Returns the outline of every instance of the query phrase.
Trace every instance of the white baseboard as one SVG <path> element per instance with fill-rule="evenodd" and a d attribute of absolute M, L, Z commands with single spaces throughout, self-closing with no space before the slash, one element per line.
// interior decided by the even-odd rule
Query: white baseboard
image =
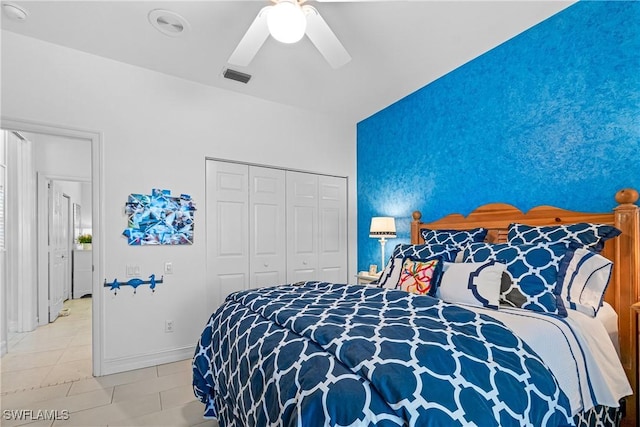
<path fill-rule="evenodd" d="M 8 349 L 8 345 L 6 340 L 4 340 L 0 342 L 0 357 L 5 355 L 7 353 Z"/>
<path fill-rule="evenodd" d="M 175 362 L 192 358 L 195 351 L 195 345 L 159 352 L 119 358 L 105 359 L 102 365 L 102 374 L 107 375 L 127 371 L 149 367 L 162 364 Z"/>

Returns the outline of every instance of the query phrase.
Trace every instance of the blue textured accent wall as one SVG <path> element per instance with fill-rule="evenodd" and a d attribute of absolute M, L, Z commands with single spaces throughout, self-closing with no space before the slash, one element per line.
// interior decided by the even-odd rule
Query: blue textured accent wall
<path fill-rule="evenodd" d="M 357 125 L 358 267 L 365 270 L 370 263 L 380 263 L 379 244 L 367 236 L 371 216 L 393 216 L 397 218 L 398 239 L 387 244 L 387 257 L 396 243 L 408 241 L 411 212 L 416 209 L 422 210 L 425 222 L 453 212 L 467 214 L 477 206 L 492 202 L 508 202 L 525 211 L 536 205 L 545 204 L 588 212 L 609 211 L 615 206 L 614 193 L 625 186 L 640 189 L 640 2 L 579 2 L 361 122 Z"/>

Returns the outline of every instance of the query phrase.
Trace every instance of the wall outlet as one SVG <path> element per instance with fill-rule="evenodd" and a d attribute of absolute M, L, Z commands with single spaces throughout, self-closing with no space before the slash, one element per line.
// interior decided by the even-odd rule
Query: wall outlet
<path fill-rule="evenodd" d="M 175 332 L 174 331 L 174 321 L 172 320 L 165 320 L 165 333 Z"/>
<path fill-rule="evenodd" d="M 138 265 L 126 265 L 126 276 L 129 277 L 135 277 L 140 276 L 140 266 Z"/>
<path fill-rule="evenodd" d="M 164 267 L 164 274 L 173 274 L 173 267 L 172 262 L 165 262 Z"/>

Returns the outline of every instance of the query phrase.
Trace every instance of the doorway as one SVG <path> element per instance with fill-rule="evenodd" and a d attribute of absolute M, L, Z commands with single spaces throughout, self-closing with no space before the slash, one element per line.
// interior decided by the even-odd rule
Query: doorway
<path fill-rule="evenodd" d="M 82 219 L 82 206 L 91 206 L 90 181 L 83 181 L 71 176 L 63 178 L 47 174 L 58 171 L 50 162 L 56 158 L 48 154 L 45 162 L 37 161 L 38 251 L 39 326 L 36 330 L 16 337 L 13 348 L 9 344 L 8 365 L 20 357 L 38 360 L 48 372 L 26 385 L 69 382 L 87 378 L 92 375 L 91 326 L 91 298 L 93 291 L 91 284 L 91 259 L 92 251 L 79 243 L 79 235 L 91 236 L 91 216 Z M 90 153 L 85 142 L 80 148 L 77 141 L 61 141 L 29 135 L 33 139 L 61 152 L 72 151 L 76 154 L 73 163 L 90 164 Z M 17 371 L 6 371 L 3 364 L 3 376 L 8 375 L 9 379 L 4 385 L 9 388 L 18 386 L 22 380 L 15 378 Z M 50 353 L 53 357 L 46 362 L 38 357 Z M 36 159 L 41 155 L 42 148 L 35 144 Z M 28 363 L 24 363 L 20 368 L 27 370 Z M 82 169 L 75 174 L 82 175 Z"/>
<path fill-rule="evenodd" d="M 90 218 L 93 238 L 90 260 L 90 288 L 94 297 L 90 300 L 91 313 L 91 326 L 92 373 L 96 376 L 101 375 L 102 367 L 101 328 L 100 289 L 98 277 L 102 276 L 102 266 L 100 260 L 100 177 L 101 173 L 100 156 L 101 135 L 97 133 L 32 122 L 11 119 L 2 117 L 1 129 L 26 135 L 35 141 L 32 146 L 34 150 L 32 164 L 33 168 L 51 181 L 69 180 L 86 181 L 92 197 L 88 205 L 84 207 Z M 5 338 L 7 329 L 30 331 L 41 325 L 49 323 L 49 309 L 43 310 L 42 300 L 48 300 L 48 282 L 40 277 L 42 268 L 40 263 L 39 268 L 25 273 L 33 275 L 28 280 L 21 282 L 20 297 L 12 300 L 6 299 L 9 303 L 0 308 L 0 324 Z M 21 245 L 20 258 L 25 255 L 33 261 L 37 259 L 48 259 L 49 254 L 43 258 L 41 243 L 36 237 L 43 221 L 49 223 L 49 218 L 31 214 L 31 218 L 20 218 L 18 233 L 22 243 L 35 242 L 30 248 L 28 244 Z M 69 195 L 61 190 L 59 220 L 72 225 L 73 204 Z M 26 183 L 25 188 L 32 191 L 34 210 L 38 204 L 36 194 L 42 195 L 38 182 Z M 43 164 L 43 159 L 59 158 L 62 163 L 63 173 L 57 173 L 51 165 Z M 14 301 L 22 323 L 13 325 L 10 319 L 10 301 Z M 4 294 L 11 294 L 10 283 L 6 274 L 0 274 L 0 285 Z M 57 300 L 73 299 L 72 290 L 63 286 Z M 63 244 L 52 256 L 61 260 L 70 258 Z M 7 250 L 6 265 L 7 273 L 11 268 L 11 263 L 16 261 Z M 65 277 L 67 273 L 63 262 L 59 277 Z M 70 242 L 70 235 L 62 233 L 60 239 Z M 51 320 L 59 313 L 65 311 L 53 309 Z M 80 159 L 76 158 L 79 150 L 87 154 Z M 8 194 L 6 201 L 7 206 L 13 201 Z M 11 164 L 7 162 L 7 171 L 10 175 Z M 71 275 L 71 263 L 69 263 L 68 274 Z M 51 263 L 45 262 L 47 270 Z M 84 172 L 78 170 L 82 164 Z M 28 161 L 21 166 L 29 165 Z M 61 281 L 67 283 L 66 278 Z"/>
<path fill-rule="evenodd" d="M 42 172 L 37 172 L 38 260 L 38 299 L 39 327 L 52 322 L 60 315 L 68 315 L 70 309 L 62 307 L 66 301 L 92 295 L 91 277 L 92 265 L 92 252 L 86 245 L 82 245 L 79 241 L 92 235 L 91 216 L 81 217 L 82 206 L 91 206 L 91 181 L 69 176 L 63 178 L 52 176 Z M 91 156 L 88 152 L 80 153 L 79 157 Z M 48 143 L 57 143 L 60 148 L 60 141 Z"/>

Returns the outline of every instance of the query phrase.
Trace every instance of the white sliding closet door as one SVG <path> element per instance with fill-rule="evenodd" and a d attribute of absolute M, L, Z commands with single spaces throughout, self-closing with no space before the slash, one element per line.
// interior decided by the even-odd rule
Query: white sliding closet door
<path fill-rule="evenodd" d="M 342 178 L 213 160 L 207 160 L 206 165 L 207 295 L 208 306 L 213 309 L 219 306 L 230 293 L 245 289 L 314 280 L 347 283 L 347 247 L 346 178 Z"/>
<path fill-rule="evenodd" d="M 214 308 L 218 307 L 230 293 L 245 289 L 249 281 L 248 273 L 249 247 L 249 229 L 248 225 L 249 203 L 248 183 L 249 179 L 249 166 L 240 164 L 215 161 L 206 161 L 206 168 L 207 258 L 207 267 L 208 289 L 207 295 L 209 307 Z"/>
<path fill-rule="evenodd" d="M 309 280 L 319 280 L 318 265 L 318 175 L 313 174 L 287 171 L 287 282 L 292 283 Z"/>
<path fill-rule="evenodd" d="M 285 171 L 278 169 L 250 166 L 249 170 L 250 182 L 249 188 L 250 218 L 249 228 L 250 252 L 249 266 L 250 272 L 250 287 L 254 288 L 282 284 L 286 282 L 286 269 L 285 196 Z"/>
<path fill-rule="evenodd" d="M 318 209 L 319 217 L 319 280 L 336 283 L 347 283 L 347 232 L 346 227 L 347 221 L 346 202 L 347 198 L 346 187 L 346 179 L 342 178 L 326 176 L 319 176 L 319 205 Z"/>

